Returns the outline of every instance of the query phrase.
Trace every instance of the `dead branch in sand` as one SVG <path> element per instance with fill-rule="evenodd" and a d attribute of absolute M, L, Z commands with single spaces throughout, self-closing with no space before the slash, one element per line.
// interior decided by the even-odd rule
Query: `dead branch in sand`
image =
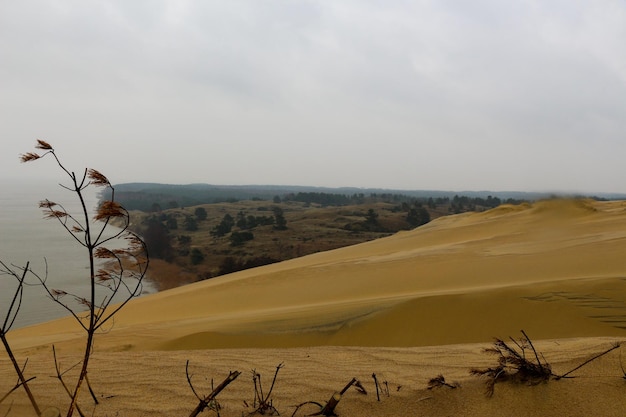
<path fill-rule="evenodd" d="M 191 381 L 192 377 L 189 373 L 189 361 L 186 362 L 186 373 L 187 381 L 193 393 L 199 401 L 197 407 L 191 412 L 190 417 L 195 417 L 207 408 L 214 410 L 219 414 L 219 405 L 216 400 L 216 396 L 240 375 L 240 371 L 233 371 L 216 387 L 212 391 L 209 395 L 202 397 L 197 393 Z"/>
<path fill-rule="evenodd" d="M 427 390 L 431 390 L 435 388 L 446 387 L 453 389 L 459 388 L 460 387 L 460 383 L 456 382 L 450 383 L 446 382 L 445 377 L 441 374 L 438 375 L 438 376 L 430 379 L 428 383 Z"/>
<path fill-rule="evenodd" d="M 493 395 L 496 382 L 509 380 L 534 385 L 554 379 L 571 378 L 570 374 L 595 360 L 620 347 L 620 343 L 615 343 L 612 347 L 590 358 L 566 373 L 559 375 L 553 373 L 551 367 L 544 358 L 543 363 L 532 342 L 525 332 L 521 330 L 523 337 L 518 340 L 510 338 L 513 345 L 509 345 L 502 340 L 496 338 L 493 347 L 485 349 L 485 352 L 498 355 L 498 362 L 497 366 L 484 369 L 471 369 L 470 374 L 487 377 L 486 386 L 486 393 L 489 397 Z M 533 352 L 534 361 L 526 358 L 526 352 L 529 348 Z"/>
<path fill-rule="evenodd" d="M 619 342 L 615 342 L 612 347 L 606 350 L 601 353 L 595 355 L 581 364 L 569 371 L 561 375 L 554 375 L 554 379 L 558 380 L 562 378 L 574 378 L 567 375 L 569 375 L 570 374 L 586 365 L 594 360 L 599 358 L 599 357 L 603 356 L 612 351 L 619 348 L 621 345 Z"/>
<path fill-rule="evenodd" d="M 498 355 L 498 362 L 497 366 L 484 369 L 478 369 L 474 368 L 469 372 L 473 375 L 483 376 L 488 378 L 486 385 L 486 395 L 490 397 L 493 395 L 496 382 L 508 380 L 513 380 L 533 385 L 549 380 L 552 374 L 551 368 L 548 363 L 542 363 L 532 343 L 524 331 L 522 330 L 523 337 L 518 341 L 510 338 L 515 347 L 510 346 L 502 340 L 496 338 L 492 348 L 485 349 L 486 353 Z M 530 348 L 532 351 L 536 362 L 531 361 L 526 358 L 526 350 Z"/>
<path fill-rule="evenodd" d="M 249 414 L 274 415 L 280 415 L 277 409 L 273 406 L 273 402 L 270 397 L 276 381 L 278 373 L 283 366 L 283 362 L 277 366 L 269 391 L 264 395 L 261 379 L 261 375 L 254 369 L 252 370 L 254 386 L 254 395 L 253 406 L 257 408 Z"/>
<path fill-rule="evenodd" d="M 320 403 L 313 401 L 308 401 L 297 405 L 292 415 L 294 417 L 299 409 L 303 406 L 309 404 L 313 404 L 319 406 L 321 410 L 318 412 L 308 415 L 309 416 L 324 416 L 328 417 L 333 416 L 337 416 L 334 410 L 337 406 L 343 395 L 350 387 L 355 386 L 361 394 L 367 395 L 366 391 L 360 382 L 355 377 L 339 392 L 335 392 L 330 398 L 327 403 L 323 407 Z"/>
<path fill-rule="evenodd" d="M 377 401 L 381 401 L 380 400 L 379 384 L 377 378 L 377 377 L 375 373 L 374 374 L 373 372 L 372 377 L 374 380 L 376 390 L 377 400 Z"/>

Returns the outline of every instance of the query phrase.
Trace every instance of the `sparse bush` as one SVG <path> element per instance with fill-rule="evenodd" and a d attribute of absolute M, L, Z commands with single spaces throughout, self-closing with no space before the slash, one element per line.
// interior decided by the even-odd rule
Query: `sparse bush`
<path fill-rule="evenodd" d="M 234 219 L 230 214 L 225 214 L 221 222 L 210 231 L 211 235 L 218 237 L 224 236 L 231 232 L 232 228 L 235 223 Z"/>
<path fill-rule="evenodd" d="M 287 228 L 287 221 L 285 217 L 284 218 L 284 213 L 282 209 L 278 206 L 273 207 L 275 230 L 286 230 Z"/>
<path fill-rule="evenodd" d="M 204 256 L 202 252 L 197 248 L 193 248 L 191 251 L 190 256 L 190 260 L 193 265 L 197 265 L 201 263 L 204 259 Z"/>
<path fill-rule="evenodd" d="M 62 164 L 53 147 L 45 141 L 39 140 L 36 146 L 44 154 L 28 153 L 21 156 L 22 162 L 31 162 L 48 156 L 55 159 L 57 166 L 69 177 L 69 183 L 61 186 L 73 193 L 80 203 L 80 208 L 77 213 L 68 212 L 62 205 L 47 199 L 39 202 L 46 218 L 57 220 L 76 242 L 85 248 L 89 266 L 86 295 L 53 288 L 46 270 L 45 275 L 39 275 L 27 266 L 23 271 L 24 275 L 31 274 L 37 278 L 49 296 L 74 317 L 79 325 L 86 333 L 85 347 L 80 366 L 80 371 L 76 382 L 67 389 L 70 399 L 67 416 L 71 417 L 78 406 L 78 399 L 81 388 L 86 380 L 96 332 L 110 322 L 116 313 L 141 292 L 143 279 L 146 273 L 149 262 L 146 244 L 139 236 L 129 231 L 129 214 L 115 199 L 114 188 L 106 177 L 94 169 L 85 169 L 82 175 L 77 175 Z M 87 207 L 85 201 L 85 190 L 92 186 L 109 188 L 111 198 L 101 203 L 93 215 Z M 125 240 L 128 247 L 111 249 L 107 248 L 108 244 L 121 239 Z M 114 218 L 119 228 L 114 230 L 109 226 Z M 57 364 L 58 379 L 65 385 Z"/>
<path fill-rule="evenodd" d="M 522 330 L 523 337 L 518 340 L 510 338 L 511 344 L 508 344 L 501 339 L 496 338 L 492 347 L 485 349 L 486 353 L 498 355 L 498 362 L 496 366 L 483 369 L 472 368 L 469 374 L 486 377 L 486 396 L 493 396 L 496 382 L 513 381 L 534 385 L 554 379 L 558 380 L 567 377 L 573 372 L 594 360 L 620 347 L 620 343 L 616 343 L 610 348 L 596 355 L 569 371 L 560 375 L 553 373 L 550 364 L 540 359 L 543 355 L 537 352 L 532 342 L 526 333 Z M 529 360 L 526 356 L 526 351 L 532 351 L 532 356 Z"/>
<path fill-rule="evenodd" d="M 469 372 L 474 375 L 486 377 L 486 396 L 492 396 L 494 392 L 495 384 L 502 381 L 509 380 L 513 380 L 533 385 L 547 381 L 552 375 L 551 367 L 547 362 L 542 363 L 530 339 L 523 332 L 523 337 L 518 341 L 511 338 L 512 345 L 511 346 L 501 339 L 495 339 L 493 347 L 485 349 L 485 353 L 494 354 L 499 358 L 496 366 L 483 369 L 473 369 Z M 534 353 L 533 357 L 534 361 L 526 358 L 526 351 L 530 349 Z"/>
<path fill-rule="evenodd" d="M 240 246 L 244 244 L 244 243 L 253 239 L 254 239 L 254 236 L 252 232 L 246 231 L 236 231 L 231 234 L 230 239 L 229 237 L 231 246 Z"/>
<path fill-rule="evenodd" d="M 186 232 L 187 231 L 194 231 L 198 230 L 198 226 L 197 221 L 194 217 L 190 216 L 186 216 L 184 223 Z"/>
<path fill-rule="evenodd" d="M 207 219 L 207 210 L 202 207 L 197 207 L 194 212 L 195 215 L 198 221 L 203 221 Z"/>

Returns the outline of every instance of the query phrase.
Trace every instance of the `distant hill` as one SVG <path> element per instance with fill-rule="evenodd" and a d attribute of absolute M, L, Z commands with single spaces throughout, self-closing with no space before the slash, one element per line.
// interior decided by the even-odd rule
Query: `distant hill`
<path fill-rule="evenodd" d="M 152 211 L 157 208 L 161 209 L 246 200 L 271 200 L 275 197 L 283 198 L 288 195 L 302 193 L 320 193 L 350 196 L 358 195 L 369 196 L 373 194 L 380 195 L 401 195 L 413 198 L 422 199 L 452 198 L 456 195 L 474 198 L 486 198 L 490 196 L 505 201 L 510 199 L 532 201 L 549 197 L 553 194 L 509 191 L 453 191 L 431 190 L 409 190 L 370 188 L 346 187 L 333 188 L 325 187 L 269 185 L 223 185 L 201 184 L 177 184 L 141 183 L 126 183 L 115 185 L 116 200 L 129 210 Z M 602 198 L 615 199 L 608 196 L 598 196 Z"/>

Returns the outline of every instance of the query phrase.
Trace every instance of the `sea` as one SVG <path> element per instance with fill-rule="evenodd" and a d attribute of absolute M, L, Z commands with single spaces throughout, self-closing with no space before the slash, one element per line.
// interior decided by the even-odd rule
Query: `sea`
<path fill-rule="evenodd" d="M 89 267 L 87 249 L 80 245 L 70 233 L 66 231 L 57 219 L 45 219 L 43 210 L 39 206 L 39 202 L 46 199 L 62 205 L 66 210 L 82 219 L 81 206 L 76 194 L 64 188 L 59 184 L 46 181 L 0 179 L 0 259 L 8 268 L 20 274 L 28 262 L 30 269 L 46 281 L 48 287 L 83 297 L 89 295 Z M 51 299 L 37 279 L 30 274 L 27 279 L 18 313 L 15 318 L 12 328 L 22 327 L 66 316 L 70 313 Z M 11 303 L 18 287 L 16 279 L 9 274 L 0 273 L 0 325 L 8 323 L 7 318 Z M 101 188 L 90 187 L 85 190 L 84 197 L 92 219 L 99 200 Z M 71 296 L 63 298 L 80 314 L 86 307 L 71 302 Z M 154 287 L 144 280 L 142 294 L 155 292 Z M 108 225 L 108 236 L 120 230 Z M 91 224 L 101 228 L 104 223 L 96 222 Z M 104 296 L 108 294 L 102 289 L 98 290 Z"/>

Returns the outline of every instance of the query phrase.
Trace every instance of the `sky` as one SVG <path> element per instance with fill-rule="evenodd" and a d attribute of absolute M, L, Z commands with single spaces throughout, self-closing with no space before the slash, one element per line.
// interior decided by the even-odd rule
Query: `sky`
<path fill-rule="evenodd" d="M 86 167 L 98 169 L 113 183 L 131 182 L 298 185 L 402 189 L 579 192 L 626 192 L 626 3 L 622 0 L 508 0 L 396 0 L 281 1 L 277 0 L 200 0 L 0 1 L 0 179 L 48 179 L 57 174 L 52 159 L 21 165 L 18 155 L 32 151 L 37 138 L 51 143 L 68 169 L 79 173 Z"/>

